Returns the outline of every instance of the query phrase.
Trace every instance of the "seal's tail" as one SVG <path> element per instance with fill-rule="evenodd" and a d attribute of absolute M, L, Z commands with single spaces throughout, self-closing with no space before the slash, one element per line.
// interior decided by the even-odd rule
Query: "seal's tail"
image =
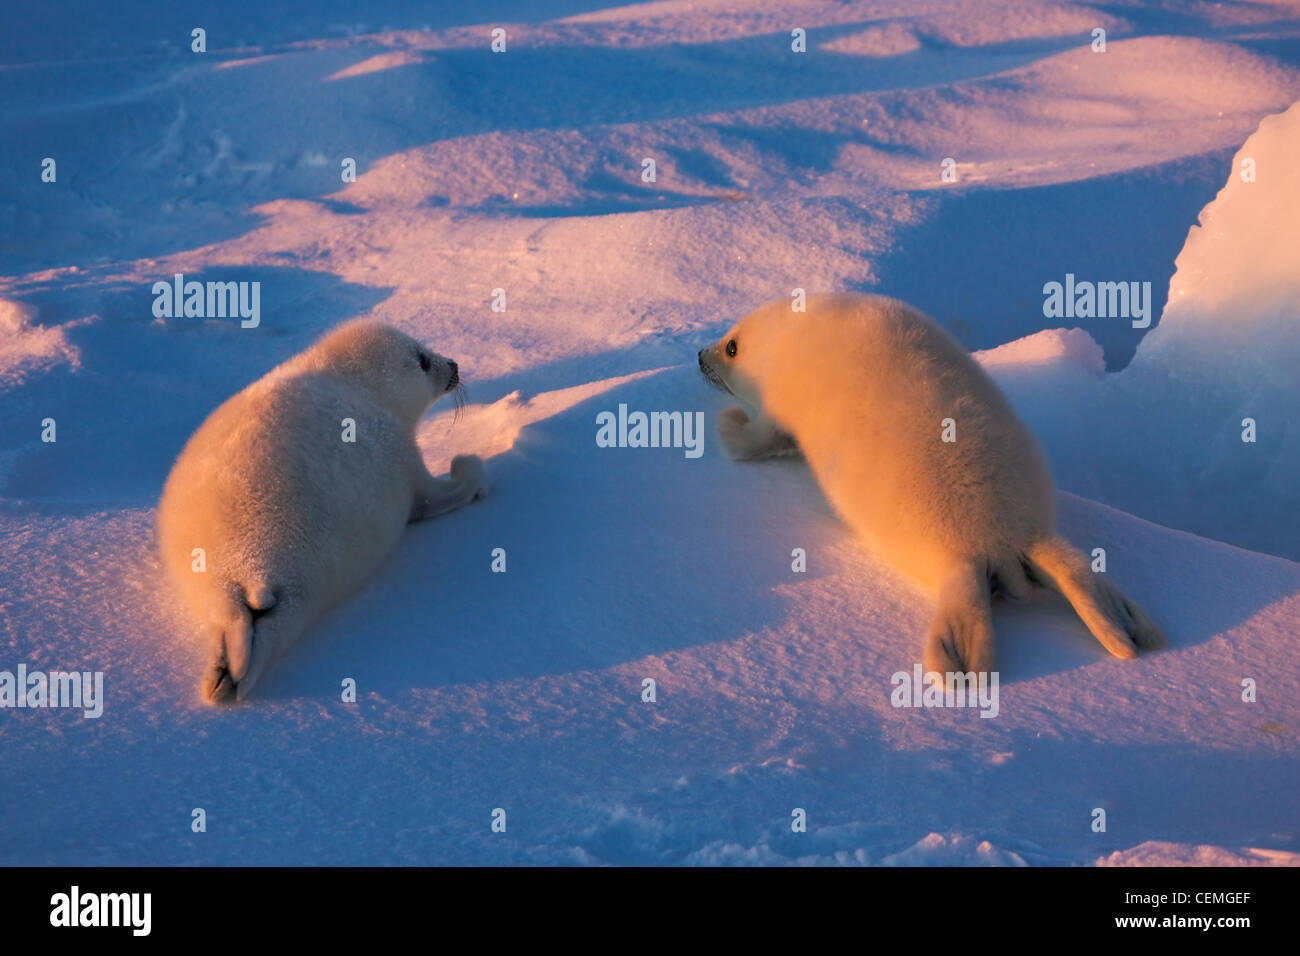
<path fill-rule="evenodd" d="M 1084 556 L 1058 536 L 1037 542 L 1026 551 L 1029 569 L 1036 582 L 1061 593 L 1099 642 L 1117 658 L 1135 658 L 1140 651 L 1154 651 L 1166 646 L 1164 635 L 1147 614 L 1101 574 L 1092 572 Z"/>

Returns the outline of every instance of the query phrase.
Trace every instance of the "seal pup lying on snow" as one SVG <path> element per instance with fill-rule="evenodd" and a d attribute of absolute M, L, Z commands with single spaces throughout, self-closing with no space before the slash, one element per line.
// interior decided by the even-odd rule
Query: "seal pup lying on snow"
<path fill-rule="evenodd" d="M 157 530 L 162 559 L 190 611 L 206 629 L 210 650 L 200 690 L 209 702 L 246 697 L 265 673 L 327 609 L 359 588 L 392 550 L 407 523 L 444 514 L 487 494 L 486 470 L 478 456 L 453 458 L 449 479 L 435 478 L 425 468 L 413 434 L 420 417 L 444 393 L 461 394 L 457 365 L 395 329 L 375 322 L 359 321 L 341 326 L 220 405 L 189 439 L 170 472 L 158 509 Z"/>
<path fill-rule="evenodd" d="M 735 460 L 754 460 L 802 452 L 833 508 L 876 552 L 938 596 L 938 606 L 924 651 L 927 672 L 991 672 L 994 658 L 990 600 L 996 592 L 1021 601 L 1038 585 L 1061 592 L 1099 642 L 1117 658 L 1163 647 L 1164 637 L 1147 615 L 1102 575 L 1093 573 L 1084 557 L 1056 534 L 1052 482 L 1039 447 L 998 389 L 967 351 L 930 319 L 904 303 L 881 296 L 833 295 L 808 298 L 806 312 L 796 314 L 785 299 L 762 307 L 740 321 L 716 344 L 698 352 L 702 373 L 756 411 L 753 418 L 736 405 L 721 412 L 720 431 L 725 451 Z"/>

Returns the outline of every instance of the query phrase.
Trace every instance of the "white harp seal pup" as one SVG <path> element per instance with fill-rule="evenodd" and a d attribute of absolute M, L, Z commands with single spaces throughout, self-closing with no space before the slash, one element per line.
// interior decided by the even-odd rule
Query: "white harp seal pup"
<path fill-rule="evenodd" d="M 188 440 L 170 472 L 158 507 L 157 534 L 161 556 L 189 611 L 206 630 L 209 651 L 199 690 L 208 702 L 247 697 L 271 664 L 282 657 L 326 610 L 361 587 L 393 548 L 408 522 L 436 517 L 487 494 L 486 470 L 478 456 L 458 456 L 451 464 L 449 480 L 435 477 L 426 470 L 413 435 L 419 418 L 444 393 L 462 397 L 457 364 L 391 327 L 364 319 L 338 327 L 219 406 Z"/>
<path fill-rule="evenodd" d="M 923 654 L 927 672 L 987 672 L 993 670 L 994 646 L 990 601 L 998 593 L 1018 602 L 1038 586 L 1064 595 L 1095 638 L 1115 656 L 1127 659 L 1164 646 L 1164 636 L 1148 616 L 1056 533 L 1052 481 L 1040 448 L 992 380 L 962 346 L 919 310 L 887 297 L 847 294 L 810 297 L 802 314 L 783 299 L 758 309 L 697 355 L 702 374 L 752 408 L 754 415 L 735 405 L 720 413 L 720 437 L 730 458 L 745 461 L 802 453 L 833 508 L 873 551 L 935 595 L 938 603 Z"/>

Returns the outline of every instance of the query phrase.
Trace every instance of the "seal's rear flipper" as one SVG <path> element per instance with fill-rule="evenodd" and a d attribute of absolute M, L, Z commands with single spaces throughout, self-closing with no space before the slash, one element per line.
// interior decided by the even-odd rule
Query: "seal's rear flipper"
<path fill-rule="evenodd" d="M 940 590 L 937 610 L 930 629 L 924 659 L 926 671 L 940 673 L 991 672 L 994 658 L 994 640 L 990 601 L 989 575 L 982 563 L 971 562 L 960 566 L 946 579 Z"/>
<path fill-rule="evenodd" d="M 215 663 L 210 663 L 206 670 L 200 687 L 204 700 L 211 704 L 223 703 L 233 698 L 235 694 L 235 686 L 226 667 Z"/>
<path fill-rule="evenodd" d="M 1165 647 L 1165 639 L 1161 631 L 1139 606 L 1128 598 L 1101 574 L 1092 572 L 1084 557 L 1060 537 L 1039 541 L 1028 549 L 1029 569 L 1037 582 L 1062 594 L 1099 642 L 1116 657 L 1134 659 L 1140 651 L 1152 651 Z"/>
<path fill-rule="evenodd" d="M 302 599 L 280 591 L 276 596 L 274 606 L 267 610 L 255 613 L 251 616 L 251 649 L 246 671 L 236 684 L 236 694 L 240 701 L 247 699 L 268 668 L 286 654 L 297 642 L 311 621 L 304 616 Z"/>
<path fill-rule="evenodd" d="M 237 684 L 247 669 L 252 647 L 253 622 L 251 610 L 241 602 L 232 602 L 230 607 L 218 618 L 209 624 L 211 639 L 208 662 L 200 686 L 203 698 L 209 703 L 219 703 L 234 697 Z"/>
<path fill-rule="evenodd" d="M 234 588 L 235 594 L 222 601 L 222 606 L 215 614 L 210 628 L 212 636 L 208 662 L 200 687 L 204 700 L 213 704 L 227 701 L 235 697 L 238 689 L 245 682 L 254 662 L 255 633 L 257 622 L 275 607 L 278 597 L 268 584 L 260 582 L 245 588 Z"/>

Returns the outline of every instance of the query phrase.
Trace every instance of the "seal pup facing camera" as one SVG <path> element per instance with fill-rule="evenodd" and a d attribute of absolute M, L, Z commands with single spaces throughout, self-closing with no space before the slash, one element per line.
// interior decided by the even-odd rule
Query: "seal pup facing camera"
<path fill-rule="evenodd" d="M 205 420 L 183 448 L 169 475 L 158 507 L 157 528 L 161 556 L 191 613 L 204 625 L 210 647 L 200 690 L 208 702 L 247 697 L 272 663 L 282 657 L 326 610 L 359 588 L 393 548 L 407 523 L 444 514 L 487 494 L 486 470 L 478 456 L 456 456 L 447 480 L 429 474 L 413 437 L 419 418 L 445 393 L 462 394 L 457 365 L 392 327 L 365 320 L 343 325 L 226 401 Z"/>
<path fill-rule="evenodd" d="M 833 295 L 808 298 L 806 312 L 794 313 L 785 299 L 766 305 L 741 320 L 716 344 L 698 352 L 700 371 L 756 412 L 752 418 L 738 405 L 723 410 L 719 424 L 722 443 L 730 458 L 747 461 L 802 453 L 835 511 L 881 556 L 938 597 L 924 653 L 927 672 L 991 672 L 994 658 L 991 598 L 999 593 L 1019 602 L 1039 586 L 1061 592 L 1102 646 L 1121 659 L 1164 646 L 1163 634 L 1141 609 L 1088 565 L 1086 558 L 1056 534 L 1052 483 L 1042 452 L 1000 391 L 967 351 L 928 317 L 904 303 L 881 296 Z M 945 427 L 955 430 L 955 441 L 943 441 Z"/>

